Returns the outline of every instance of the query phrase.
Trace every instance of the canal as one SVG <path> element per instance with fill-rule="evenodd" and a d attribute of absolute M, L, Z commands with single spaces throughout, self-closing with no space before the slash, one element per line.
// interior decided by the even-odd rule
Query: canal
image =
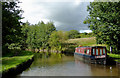
<path fill-rule="evenodd" d="M 75 59 L 74 56 L 66 56 L 63 54 L 58 54 L 54 53 L 50 54 L 46 53 L 36 53 L 34 59 L 34 60 L 30 67 L 24 71 L 20 74 L 19 75 L 18 74 L 19 78 L 22 76 L 118 76 L 118 66 L 116 65 L 111 65 L 107 66 L 103 65 L 91 64 L 85 63 L 82 61 Z"/>

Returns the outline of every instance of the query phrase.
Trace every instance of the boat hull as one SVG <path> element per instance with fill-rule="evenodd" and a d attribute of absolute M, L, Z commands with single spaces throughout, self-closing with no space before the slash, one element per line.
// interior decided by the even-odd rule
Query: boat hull
<path fill-rule="evenodd" d="M 87 55 L 78 53 L 74 53 L 74 57 L 79 60 L 81 60 L 88 63 L 95 64 L 101 64 L 105 65 L 106 63 L 106 58 L 105 57 L 95 56 Z"/>

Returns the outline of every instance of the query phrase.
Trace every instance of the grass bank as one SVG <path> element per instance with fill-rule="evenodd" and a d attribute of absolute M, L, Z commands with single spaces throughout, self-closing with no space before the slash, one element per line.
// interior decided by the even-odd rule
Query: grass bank
<path fill-rule="evenodd" d="M 17 55 L 15 56 L 11 53 L 10 53 L 6 55 L 1 58 L 0 57 L 0 61 L 2 61 L 2 69 L 0 69 L 0 72 L 3 72 L 8 70 L 12 68 L 15 68 L 20 64 L 27 61 L 28 60 L 32 58 L 34 54 L 32 52 L 28 51 L 22 51 Z M 11 56 L 11 57 L 10 58 L 10 56 Z"/>
<path fill-rule="evenodd" d="M 71 43 L 73 43 L 77 45 L 86 46 L 96 45 L 96 38 L 94 37 L 90 37 L 88 38 L 82 38 L 70 39 L 66 42 Z"/>
<path fill-rule="evenodd" d="M 111 57 L 115 59 L 115 61 L 120 62 L 120 54 L 114 54 L 108 53 L 106 54 L 110 56 L 108 57 Z"/>
<path fill-rule="evenodd" d="M 106 53 L 111 57 L 116 58 L 120 58 L 120 54 L 116 54 Z"/>
<path fill-rule="evenodd" d="M 70 39 L 65 42 L 70 43 L 75 45 L 78 46 L 80 45 L 83 46 L 108 46 L 104 44 L 96 44 L 96 37 L 90 37 L 88 38 L 82 38 Z"/>
<path fill-rule="evenodd" d="M 80 37 L 83 38 L 95 37 L 96 36 L 92 33 L 80 33 Z"/>

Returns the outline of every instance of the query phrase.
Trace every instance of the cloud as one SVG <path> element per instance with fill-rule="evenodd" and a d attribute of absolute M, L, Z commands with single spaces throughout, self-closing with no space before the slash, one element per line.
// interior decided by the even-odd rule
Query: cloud
<path fill-rule="evenodd" d="M 84 19 L 85 19 L 88 14 L 87 9 L 87 5 L 89 5 L 89 2 L 83 2 L 80 0 L 74 0 L 66 1 L 68 0 L 63 1 L 63 0 L 57 2 L 56 0 L 52 0 L 51 2 L 48 0 L 22 0 L 23 3 L 20 4 L 21 8 L 24 10 L 23 17 L 24 17 L 26 18 L 21 21 L 25 21 L 24 22 L 28 20 L 30 23 L 35 24 L 42 20 L 46 23 L 46 22 L 51 21 L 53 21 L 58 31 L 59 30 L 66 30 L 66 31 L 74 29 L 79 31 L 80 30 L 87 30 L 89 29 L 87 25 L 85 24 L 83 24 Z"/>
<path fill-rule="evenodd" d="M 81 30 L 78 32 L 82 33 L 86 32 L 87 33 L 91 33 L 93 31 L 89 30 Z"/>

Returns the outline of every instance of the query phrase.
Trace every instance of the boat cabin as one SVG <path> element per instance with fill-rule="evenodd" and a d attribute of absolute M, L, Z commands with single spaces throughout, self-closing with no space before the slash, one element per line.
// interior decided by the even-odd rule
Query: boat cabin
<path fill-rule="evenodd" d="M 95 46 L 93 47 L 78 47 L 75 49 L 75 53 L 83 54 L 88 55 L 95 56 L 106 55 L 107 54 L 106 47 L 100 46 Z"/>

